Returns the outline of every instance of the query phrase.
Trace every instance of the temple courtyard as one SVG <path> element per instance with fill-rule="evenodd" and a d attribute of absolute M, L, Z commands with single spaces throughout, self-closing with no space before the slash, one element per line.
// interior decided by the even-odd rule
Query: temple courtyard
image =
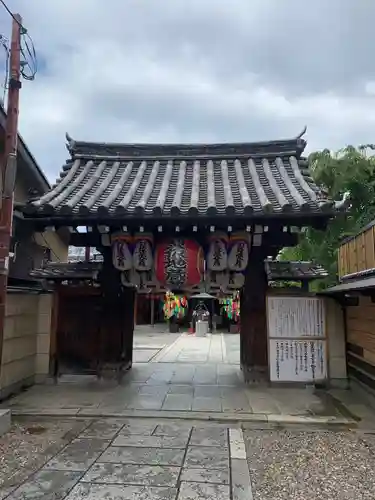
<path fill-rule="evenodd" d="M 108 377 L 98 380 L 94 377 L 64 374 L 56 384 L 51 381 L 35 386 L 4 402 L 1 406 L 12 410 L 13 422 L 11 430 L 0 438 L 0 499 L 64 499 L 71 500 L 92 499 L 215 500 L 330 499 L 374 498 L 375 482 L 375 415 L 367 398 L 358 390 L 271 386 L 264 384 L 244 385 L 239 364 L 239 335 L 218 333 L 200 338 L 187 334 L 169 334 L 163 326 L 136 327 L 134 343 L 134 365 L 120 383 Z"/>

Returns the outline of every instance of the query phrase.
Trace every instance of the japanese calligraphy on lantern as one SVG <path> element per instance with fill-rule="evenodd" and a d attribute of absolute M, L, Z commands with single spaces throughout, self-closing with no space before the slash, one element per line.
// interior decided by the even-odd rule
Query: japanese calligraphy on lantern
<path fill-rule="evenodd" d="M 269 337 L 286 338 L 313 337 L 325 337 L 325 317 L 324 304 L 322 299 L 314 297 L 297 297 L 269 296 L 267 299 L 268 321 L 268 327 Z"/>
<path fill-rule="evenodd" d="M 315 382 L 322 381 L 327 378 L 326 344 L 325 340 L 308 339 L 304 340 L 278 339 L 269 339 L 270 380 L 274 382 Z"/>

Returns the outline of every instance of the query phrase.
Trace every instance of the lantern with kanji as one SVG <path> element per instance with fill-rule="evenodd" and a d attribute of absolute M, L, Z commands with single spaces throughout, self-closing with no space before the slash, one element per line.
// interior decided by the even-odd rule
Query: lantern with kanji
<path fill-rule="evenodd" d="M 228 237 L 225 233 L 221 232 L 215 232 L 210 234 L 208 238 L 208 244 L 209 246 L 207 256 L 207 266 L 208 270 L 216 272 L 221 272 L 227 269 L 227 251 Z"/>
<path fill-rule="evenodd" d="M 244 232 L 234 232 L 230 237 L 229 243 L 228 260 L 228 267 L 230 271 L 237 272 L 244 272 L 248 264 L 249 256 L 249 237 L 248 233 Z"/>
<path fill-rule="evenodd" d="M 111 239 L 112 251 L 112 256 L 113 266 L 117 269 L 121 271 L 128 271 L 133 267 L 133 262 L 131 250 L 131 246 L 132 240 L 131 235 L 124 233 L 118 233 L 112 235 Z"/>
<path fill-rule="evenodd" d="M 153 261 L 153 252 L 152 248 L 153 242 L 153 238 L 152 234 L 144 233 L 139 233 L 134 236 L 133 264 L 134 269 L 140 272 L 149 271 L 152 269 Z"/>
<path fill-rule="evenodd" d="M 179 289 L 188 288 L 198 284 L 202 281 L 204 270 L 204 260 L 203 251 L 200 245 L 196 242 L 192 240 L 178 239 L 170 239 L 157 245 L 155 255 L 155 267 L 156 277 L 159 282 L 169 288 L 174 289 Z"/>

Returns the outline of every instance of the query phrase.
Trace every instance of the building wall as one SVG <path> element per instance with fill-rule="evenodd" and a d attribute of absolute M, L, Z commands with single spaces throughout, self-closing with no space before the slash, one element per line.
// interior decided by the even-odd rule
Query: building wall
<path fill-rule="evenodd" d="M 325 298 L 326 323 L 328 342 L 328 367 L 331 386 L 347 386 L 347 368 L 346 355 L 345 332 L 344 313 L 340 304 L 332 298 Z"/>
<path fill-rule="evenodd" d="M 358 296 L 358 305 L 345 306 L 346 314 L 347 342 L 347 353 L 349 374 L 354 376 L 364 383 L 375 389 L 375 304 L 370 297 L 362 296 Z"/>
<path fill-rule="evenodd" d="M 19 390 L 23 387 L 45 379 L 49 370 L 49 352 L 52 304 L 52 294 L 38 294 L 30 292 L 15 293 L 9 292 L 7 296 L 6 316 L 4 334 L 3 352 L 1 363 L 0 386 L 0 397 L 3 398 Z"/>

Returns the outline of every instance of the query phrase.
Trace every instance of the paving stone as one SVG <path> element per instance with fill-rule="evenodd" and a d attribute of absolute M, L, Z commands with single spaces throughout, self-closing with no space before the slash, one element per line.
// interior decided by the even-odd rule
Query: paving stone
<path fill-rule="evenodd" d="M 157 426 L 153 435 L 158 436 L 171 436 L 169 437 L 180 436 L 189 437 L 192 428 L 191 424 L 187 422 L 185 423 L 180 423 L 161 424 Z"/>
<path fill-rule="evenodd" d="M 165 399 L 162 408 L 164 410 L 187 411 L 191 410 L 192 406 L 192 397 L 188 395 L 168 394 Z"/>
<path fill-rule="evenodd" d="M 175 500 L 177 492 L 177 489 L 166 487 L 133 486 L 119 485 L 112 485 L 80 483 L 79 485 L 75 486 L 65 500 L 82 500 L 86 499 L 93 500 L 120 500 L 124 499 L 129 500 Z"/>
<path fill-rule="evenodd" d="M 249 400 L 249 405 L 251 406 L 253 413 L 273 414 L 277 414 L 281 413 L 279 408 L 271 398 L 254 398 L 250 397 Z"/>
<path fill-rule="evenodd" d="M 193 447 L 189 447 L 188 450 L 185 462 L 185 468 L 206 468 L 227 470 L 229 466 L 229 456 L 228 450 L 223 448 L 207 447 Z"/>
<path fill-rule="evenodd" d="M 168 394 L 176 394 L 183 395 L 187 394 L 189 395 L 193 395 L 194 391 L 194 386 L 190 385 L 177 385 L 173 384 L 175 385 L 170 385 L 168 390 Z"/>
<path fill-rule="evenodd" d="M 241 459 L 246 460 L 246 452 L 244 440 L 243 433 L 241 429 L 229 429 L 230 454 L 230 457 L 234 459 Z"/>
<path fill-rule="evenodd" d="M 230 500 L 230 490 L 229 486 L 224 485 L 212 484 L 194 483 L 182 482 L 180 488 L 179 494 L 176 500 Z"/>
<path fill-rule="evenodd" d="M 133 362 L 136 363 L 146 363 L 148 362 L 155 356 L 159 353 L 159 349 L 143 349 L 135 348 L 133 351 Z"/>
<path fill-rule="evenodd" d="M 46 469 L 79 471 L 84 471 L 94 463 L 94 462 L 109 445 L 111 441 L 107 441 L 99 439 L 94 439 L 84 438 L 82 439 L 77 439 L 73 441 L 68 445 L 58 454 L 48 462 L 45 466 Z"/>
<path fill-rule="evenodd" d="M 160 397 L 159 395 L 138 395 L 125 405 L 127 409 L 136 409 L 143 410 L 141 409 L 154 410 L 161 410 L 164 400 L 164 396 Z"/>
<path fill-rule="evenodd" d="M 80 472 L 43 470 L 32 476 L 12 493 L 6 500 L 56 500 L 63 499 L 68 492 L 79 480 L 82 474 Z"/>
<path fill-rule="evenodd" d="M 232 483 L 232 500 L 253 500 L 252 487 L 250 477 L 248 464 L 246 460 L 238 459 L 231 459 Z"/>
<path fill-rule="evenodd" d="M 225 428 L 206 428 L 194 428 L 191 436 L 190 445 L 201 446 L 228 447 L 228 430 Z"/>
<path fill-rule="evenodd" d="M 220 398 L 221 396 L 221 392 L 220 387 L 219 387 L 215 385 L 203 385 L 201 386 L 195 386 L 194 391 L 194 397 L 201 397 Z"/>
<path fill-rule="evenodd" d="M 170 386 L 166 385 L 152 385 L 144 384 L 139 390 L 139 394 L 142 395 L 150 395 L 162 397 L 165 397 L 168 392 L 169 392 L 170 388 Z"/>
<path fill-rule="evenodd" d="M 158 448 L 181 449 L 185 449 L 188 443 L 188 435 L 184 437 L 176 436 L 172 437 L 168 436 L 155 436 L 124 435 L 120 435 L 113 441 L 112 445 L 115 446 L 138 447 Z"/>
<path fill-rule="evenodd" d="M 11 411 L 8 409 L 0 409 L 0 436 L 1 436 L 7 432 L 8 432 L 11 426 Z"/>
<path fill-rule="evenodd" d="M 110 447 L 103 453 L 98 461 L 99 462 L 121 463 L 145 465 L 162 465 L 181 466 L 184 458 L 184 450 L 174 449 L 144 448 L 122 447 Z"/>
<path fill-rule="evenodd" d="M 108 418 L 109 419 L 102 419 L 95 421 L 79 435 L 79 438 L 88 438 L 109 439 L 113 439 L 120 430 L 124 425 L 124 420 Z"/>
<path fill-rule="evenodd" d="M 121 429 L 120 434 L 131 435 L 149 435 L 153 434 L 157 426 L 157 422 L 151 420 L 147 420 L 136 419 L 132 420 L 127 420 L 123 428 Z"/>
<path fill-rule="evenodd" d="M 222 410 L 221 398 L 208 397 L 194 397 L 192 406 L 192 410 L 195 411 L 208 411 L 221 412 Z"/>
<path fill-rule="evenodd" d="M 82 479 L 83 482 L 117 484 L 128 484 L 148 486 L 167 486 L 176 487 L 180 472 L 180 467 L 153 466 L 147 465 L 136 465 L 108 463 L 95 463 Z"/>
<path fill-rule="evenodd" d="M 230 478 L 229 470 L 198 469 L 188 468 L 184 468 L 181 477 L 181 481 L 192 482 L 210 483 L 217 484 L 229 484 Z"/>
<path fill-rule="evenodd" d="M 0 488 L 0 500 L 3 500 L 10 495 L 15 488 L 15 486 L 6 487 L 2 486 Z"/>
<path fill-rule="evenodd" d="M 245 396 L 234 396 L 232 397 L 226 397 L 222 398 L 222 405 L 223 411 L 248 412 L 252 412 L 253 410 Z"/>

